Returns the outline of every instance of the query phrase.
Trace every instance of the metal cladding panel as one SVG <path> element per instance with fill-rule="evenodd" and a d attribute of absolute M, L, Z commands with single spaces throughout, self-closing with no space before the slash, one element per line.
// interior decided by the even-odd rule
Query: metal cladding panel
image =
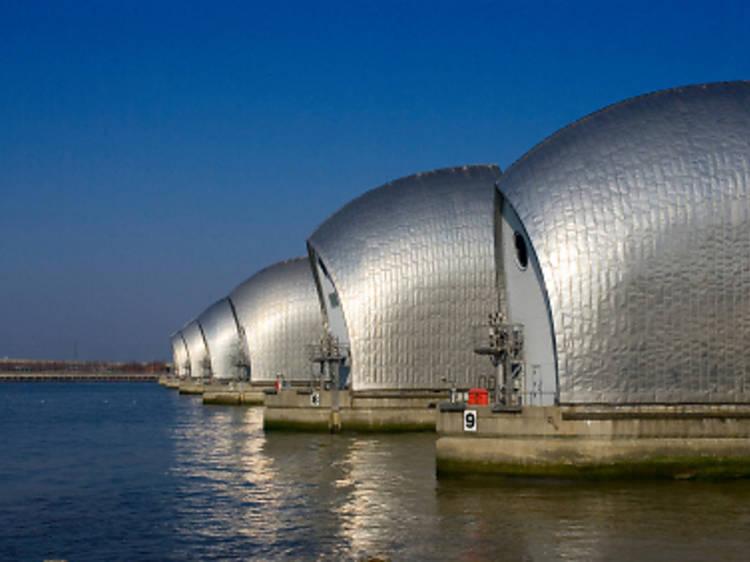
<path fill-rule="evenodd" d="M 750 197 L 750 82 L 703 85 L 669 90 L 625 101 L 582 119 L 543 142 L 512 166 L 497 185 L 521 217 L 541 265 L 554 326 L 561 403 L 742 402 L 750 399 Z"/>
<path fill-rule="evenodd" d="M 257 273 L 235 289 L 230 295 L 236 310 L 239 322 L 245 333 L 248 356 L 250 360 L 252 381 L 275 381 L 281 373 L 286 380 L 310 380 L 314 365 L 309 359 L 307 346 L 319 342 L 323 334 L 322 314 L 308 257 L 304 256 L 277 263 Z"/>
<path fill-rule="evenodd" d="M 228 299 L 224 298 L 215 303 L 200 315 L 198 319 L 203 330 L 208 347 L 212 374 L 215 379 L 236 379 L 238 374 L 237 364 L 242 360 L 240 335 Z"/>
<path fill-rule="evenodd" d="M 348 204 L 323 223 L 308 239 L 309 246 L 325 266 L 337 290 L 348 328 L 351 352 L 351 385 L 354 390 L 377 389 L 424 389 L 474 386 L 482 375 L 491 376 L 494 371 L 488 358 L 474 355 L 476 327 L 487 323 L 488 314 L 498 309 L 495 269 L 494 240 L 495 182 L 500 175 L 500 169 L 492 164 L 451 168 L 418 174 L 391 182 L 368 192 Z"/>
<path fill-rule="evenodd" d="M 181 331 L 185 339 L 190 360 L 190 374 L 191 378 L 200 378 L 209 374 L 208 370 L 209 360 L 208 354 L 198 321 L 194 320 L 186 325 Z"/>
<path fill-rule="evenodd" d="M 184 341 L 180 332 L 177 332 L 171 336 L 171 342 L 173 357 L 174 371 L 177 376 L 185 376 L 189 367 L 189 360 Z"/>

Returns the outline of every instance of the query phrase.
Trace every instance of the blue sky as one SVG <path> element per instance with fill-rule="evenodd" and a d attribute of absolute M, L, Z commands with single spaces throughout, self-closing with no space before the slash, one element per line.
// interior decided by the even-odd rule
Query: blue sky
<path fill-rule="evenodd" d="M 328 216 L 361 192 L 410 173 L 459 164 L 496 163 L 504 169 L 555 130 L 610 103 L 659 89 L 695 83 L 750 78 L 750 10 L 744 2 L 245 2 L 4 2 L 0 10 L 0 356 L 71 359 L 76 348 L 79 359 L 146 360 L 169 358 L 169 335 L 263 266 L 305 252 L 305 238 Z"/>

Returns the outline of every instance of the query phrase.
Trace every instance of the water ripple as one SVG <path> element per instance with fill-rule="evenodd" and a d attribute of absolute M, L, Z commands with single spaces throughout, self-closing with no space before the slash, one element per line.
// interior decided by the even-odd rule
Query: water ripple
<path fill-rule="evenodd" d="M 0 415 L 8 442 L 0 461 L 0 560 L 63 558 L 74 560 L 293 559 L 297 560 L 390 558 L 394 559 L 631 560 L 741 560 L 750 546 L 750 482 L 694 483 L 589 484 L 469 478 L 436 480 L 434 474 L 434 435 L 340 435 L 263 433 L 261 408 L 203 406 L 199 398 L 184 397 L 152 385 L 65 384 L 6 385 L 0 395 Z"/>

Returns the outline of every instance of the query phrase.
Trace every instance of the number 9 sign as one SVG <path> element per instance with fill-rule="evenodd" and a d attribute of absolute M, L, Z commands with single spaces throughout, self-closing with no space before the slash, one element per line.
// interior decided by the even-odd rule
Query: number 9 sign
<path fill-rule="evenodd" d="M 477 414 L 476 410 L 464 410 L 463 415 L 463 427 L 464 431 L 471 431 L 475 432 L 477 429 Z"/>

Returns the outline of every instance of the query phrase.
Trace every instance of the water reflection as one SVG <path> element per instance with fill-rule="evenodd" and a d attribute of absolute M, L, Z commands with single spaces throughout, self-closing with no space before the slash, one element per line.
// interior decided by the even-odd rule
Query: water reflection
<path fill-rule="evenodd" d="M 434 457 L 434 439 L 423 435 L 407 435 L 399 437 L 387 436 L 376 436 L 355 438 L 350 440 L 344 463 L 346 478 L 340 481 L 347 486 L 347 500 L 336 512 L 340 520 L 341 537 L 348 542 L 352 554 L 359 557 L 376 556 L 384 557 L 410 550 L 423 551 L 425 541 L 429 551 L 435 539 L 431 530 L 435 514 L 434 467 L 431 461 Z"/>
<path fill-rule="evenodd" d="M 614 483 L 605 484 L 481 479 L 456 479 L 439 482 L 436 492 L 442 533 L 464 545 L 462 558 L 473 560 L 496 558 L 527 560 L 673 560 L 702 560 L 708 559 L 744 560 L 750 541 L 744 530 L 750 521 L 750 486 L 747 482 L 709 483 L 686 482 Z"/>
<path fill-rule="evenodd" d="M 185 409 L 184 416 L 174 429 L 175 459 L 172 472 L 179 488 L 178 521 L 175 530 L 183 539 L 178 543 L 186 545 L 185 555 L 195 555 L 196 546 L 202 555 L 227 555 L 228 551 L 240 555 L 247 550 L 262 552 L 266 544 L 274 544 L 277 540 L 276 533 L 281 525 L 276 519 L 282 510 L 284 499 L 277 486 L 273 464 L 263 453 L 262 410 L 258 408 L 203 408 L 199 400 L 193 400 L 199 407 Z"/>
<path fill-rule="evenodd" d="M 426 513 L 435 513 L 434 478 L 434 436 L 368 436 L 282 433 L 263 434 L 261 408 L 220 408 L 187 408 L 173 433 L 175 444 L 174 478 L 179 482 L 180 500 L 178 510 L 180 542 L 191 546 L 183 554 L 228 556 L 313 558 L 325 555 L 346 558 L 385 556 L 408 549 L 423 538 L 433 541 L 429 531 L 432 524 Z"/>
<path fill-rule="evenodd" d="M 750 547 L 750 482 L 705 483 L 677 482 L 592 484 L 488 479 L 434 479 L 434 435 L 338 435 L 263 433 L 261 408 L 205 407 L 200 400 L 146 386 L 67 385 L 36 383 L 32 387 L 10 386 L 0 398 L 6 442 L 0 466 L 0 557 L 8 560 L 213 559 L 364 559 L 369 558 L 487 560 L 744 560 Z"/>
<path fill-rule="evenodd" d="M 178 487 L 175 557 L 336 559 L 405 558 L 549 560 L 647 560 L 666 559 L 697 560 L 706 558 L 743 559 L 750 542 L 745 530 L 750 522 L 750 482 L 712 483 L 674 482 L 603 484 L 483 479 L 436 479 L 434 475 L 434 435 L 334 435 L 294 433 L 263 433 L 261 408 L 203 407 L 198 400 L 194 408 L 183 400 L 184 410 L 173 432 L 175 455 L 172 472 Z"/>

